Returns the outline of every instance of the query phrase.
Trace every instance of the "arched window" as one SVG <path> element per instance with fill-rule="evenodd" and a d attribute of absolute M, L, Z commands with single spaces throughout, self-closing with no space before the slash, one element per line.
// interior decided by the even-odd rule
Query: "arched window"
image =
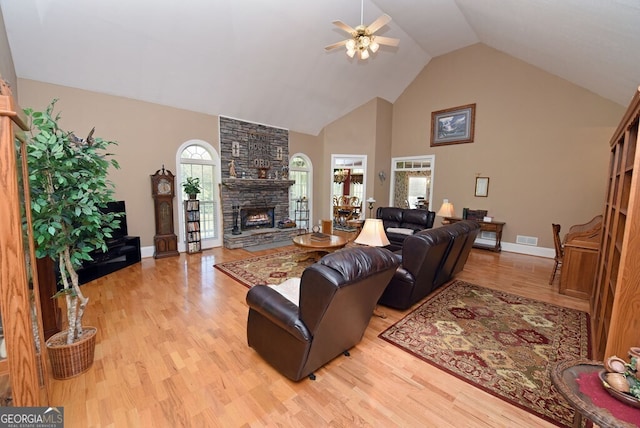
<path fill-rule="evenodd" d="M 295 220 L 296 201 L 300 200 L 302 197 L 306 197 L 308 201 L 308 207 L 311 214 L 312 211 L 312 165 L 308 156 L 300 153 L 296 153 L 291 158 L 289 165 L 289 179 L 296 182 L 290 187 L 289 194 L 289 217 Z M 298 225 L 298 227 L 303 227 L 310 228 L 310 224 Z"/>
<path fill-rule="evenodd" d="M 180 195 L 181 204 L 188 199 L 182 188 L 181 183 L 185 181 L 187 177 L 196 177 L 200 179 L 202 190 L 198 197 L 200 201 L 200 229 L 203 249 L 221 245 L 220 226 L 220 203 L 217 189 L 220 181 L 219 157 L 214 148 L 204 141 L 193 140 L 187 142 L 181 146 L 178 152 L 179 158 L 179 182 L 180 186 L 176 188 Z M 181 226 L 180 235 L 181 243 L 184 243 L 184 213 L 182 209 L 179 216 Z"/>

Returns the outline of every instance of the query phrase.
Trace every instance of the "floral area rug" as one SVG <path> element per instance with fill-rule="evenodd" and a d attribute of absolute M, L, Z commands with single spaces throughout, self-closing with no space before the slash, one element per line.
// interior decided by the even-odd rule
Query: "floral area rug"
<path fill-rule="evenodd" d="M 293 249 L 277 253 L 266 255 L 235 261 L 216 264 L 215 267 L 239 282 L 250 288 L 258 284 L 279 284 L 290 278 L 300 278 L 305 268 L 313 263 L 315 259 L 311 258 L 305 260 L 300 256 L 304 253 L 297 249 Z"/>
<path fill-rule="evenodd" d="M 557 306 L 485 288 L 462 281 L 455 281 L 395 324 L 380 334 L 381 338 L 433 365 L 487 392 L 559 426 L 572 426 L 574 411 L 552 384 L 550 374 L 555 364 L 563 359 L 590 358 L 590 322 L 588 313 Z"/>

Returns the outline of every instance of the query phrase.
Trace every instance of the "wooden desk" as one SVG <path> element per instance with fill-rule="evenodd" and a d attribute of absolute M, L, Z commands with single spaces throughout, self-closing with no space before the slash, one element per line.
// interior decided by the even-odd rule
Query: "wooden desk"
<path fill-rule="evenodd" d="M 481 231 L 494 232 L 496 236 L 495 243 L 494 245 L 485 244 L 476 242 L 473 246 L 475 248 L 485 249 L 496 252 L 501 252 L 501 240 L 503 228 L 506 223 L 498 221 L 487 222 L 475 220 L 480 226 Z M 444 217 L 445 222 L 452 223 L 458 222 L 464 220 L 462 218 L 452 217 Z"/>
<path fill-rule="evenodd" d="M 602 220 L 602 216 L 598 215 L 588 223 L 572 226 L 564 237 L 562 266 L 560 273 L 560 283 L 559 292 L 562 294 L 584 299 L 590 299 L 592 294 L 598 259 L 598 253 L 601 240 Z"/>
<path fill-rule="evenodd" d="M 588 242 L 572 241 L 574 242 L 564 244 L 564 253 L 562 265 L 560 273 L 560 284 L 559 291 L 561 294 L 584 299 L 590 299 L 592 294 L 594 278 L 595 278 L 598 258 L 599 242 Z"/>

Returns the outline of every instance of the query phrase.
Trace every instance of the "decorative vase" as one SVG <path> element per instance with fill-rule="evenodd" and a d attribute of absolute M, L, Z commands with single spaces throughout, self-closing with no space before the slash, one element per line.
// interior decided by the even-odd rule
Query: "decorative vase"
<path fill-rule="evenodd" d="M 190 194 L 188 195 L 190 200 L 196 200 L 197 198 L 197 194 L 193 193 L 195 194 Z"/>
<path fill-rule="evenodd" d="M 95 345 L 97 330 L 95 327 L 84 327 L 83 334 L 79 340 L 71 344 L 66 344 L 67 335 L 67 331 L 62 331 L 51 336 L 46 342 L 46 344 L 52 368 L 52 374 L 55 379 L 68 379 L 79 375 L 85 372 L 92 366 L 94 359 Z"/>

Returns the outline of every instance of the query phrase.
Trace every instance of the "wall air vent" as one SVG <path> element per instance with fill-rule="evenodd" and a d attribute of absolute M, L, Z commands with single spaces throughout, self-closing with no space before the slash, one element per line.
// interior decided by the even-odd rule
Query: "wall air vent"
<path fill-rule="evenodd" d="M 519 244 L 525 245 L 536 246 L 538 245 L 538 238 L 536 237 L 525 236 L 521 235 L 517 235 L 516 243 Z"/>

